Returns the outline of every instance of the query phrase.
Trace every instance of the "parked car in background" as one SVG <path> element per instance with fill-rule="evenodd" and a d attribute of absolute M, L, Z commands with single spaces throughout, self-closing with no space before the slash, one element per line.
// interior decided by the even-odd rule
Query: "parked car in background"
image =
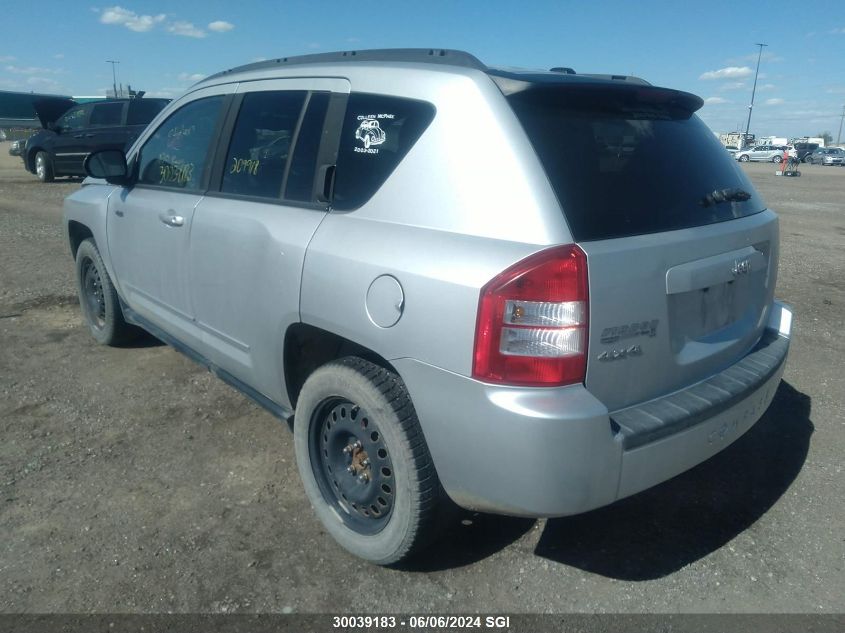
<path fill-rule="evenodd" d="M 736 153 L 740 151 L 738 147 L 734 145 L 729 145 L 725 146 L 725 148 L 730 155 L 735 158 L 736 154 Z"/>
<path fill-rule="evenodd" d="M 834 148 L 818 148 L 810 154 L 805 157 L 805 162 L 811 164 L 818 164 L 826 166 L 842 165 L 845 164 L 845 150 L 836 147 Z"/>
<path fill-rule="evenodd" d="M 739 162 L 756 161 L 779 163 L 782 162 L 784 151 L 788 149 L 788 146 L 761 145 L 751 148 L 747 148 L 737 152 L 734 156 Z"/>
<path fill-rule="evenodd" d="M 801 142 L 796 142 L 794 145 L 797 154 L 797 158 L 799 161 L 808 162 L 804 159 L 816 150 L 820 148 L 818 143 Z"/>
<path fill-rule="evenodd" d="M 153 118 L 165 107 L 169 100 L 154 98 L 117 99 L 78 104 L 71 99 L 57 97 L 36 101 L 33 105 L 44 128 L 29 138 L 22 156 L 26 169 L 37 175 L 42 182 L 51 182 L 56 176 L 84 176 L 83 160 L 92 151 L 106 149 L 127 149 Z"/>
<path fill-rule="evenodd" d="M 143 328 L 191 357 L 293 426 L 294 450 L 305 493 L 327 532 L 352 553 L 377 564 L 395 563 L 426 545 L 452 501 L 470 510 L 530 517 L 564 516 L 598 508 L 667 480 L 720 452 L 752 427 L 775 396 L 789 348 L 792 311 L 774 299 L 778 260 L 778 219 L 696 113 L 703 99 L 628 76 L 492 69 L 465 52 L 424 49 L 320 54 L 261 62 L 209 76 L 167 107 L 128 151 L 100 150 L 85 160 L 90 178 L 64 202 L 64 229 L 75 264 L 81 312 L 93 337 L 101 344 L 120 344 Z M 652 160 L 682 147 L 686 160 Z M 268 136 L 285 139 L 268 152 Z"/>

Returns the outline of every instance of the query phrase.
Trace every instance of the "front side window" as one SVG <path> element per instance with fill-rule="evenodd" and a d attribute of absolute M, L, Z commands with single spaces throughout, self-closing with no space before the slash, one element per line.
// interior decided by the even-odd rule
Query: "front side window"
<path fill-rule="evenodd" d="M 85 125 L 88 113 L 90 109 L 88 106 L 81 106 L 73 108 L 60 117 L 56 123 L 57 127 L 63 132 L 67 132 L 80 129 Z"/>
<path fill-rule="evenodd" d="M 284 175 L 296 128 L 307 92 L 303 91 L 267 91 L 247 93 L 243 99 L 225 160 L 221 191 L 230 194 L 271 198 L 280 198 Z"/>
<path fill-rule="evenodd" d="M 94 104 L 91 115 L 89 125 L 91 127 L 120 126 L 124 104 L 120 102 Z"/>
<path fill-rule="evenodd" d="M 140 150 L 139 161 L 139 183 L 185 190 L 195 190 L 200 188 L 204 171 L 209 155 L 209 151 L 223 103 L 223 96 L 215 96 L 194 101 L 183 106 L 160 125 Z"/>
<path fill-rule="evenodd" d="M 342 131 L 336 170 L 333 204 L 334 209 L 343 210 L 354 209 L 365 203 L 382 185 L 429 125 L 434 117 L 435 109 L 431 103 L 377 94 L 352 93 L 349 98 Z"/>

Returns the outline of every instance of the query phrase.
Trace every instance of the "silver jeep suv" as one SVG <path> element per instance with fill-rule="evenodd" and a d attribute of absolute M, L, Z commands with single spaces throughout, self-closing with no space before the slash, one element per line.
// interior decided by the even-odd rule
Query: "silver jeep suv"
<path fill-rule="evenodd" d="M 93 336 L 102 344 L 122 344 L 142 329 L 172 345 L 293 426 L 295 450 L 306 494 L 327 530 L 349 551 L 376 564 L 392 564 L 421 549 L 451 506 L 516 516 L 547 517 L 586 512 L 660 483 L 709 458 L 745 433 L 766 410 L 778 386 L 789 347 L 791 311 L 773 299 L 778 262 L 778 219 L 695 113 L 702 99 L 627 76 L 491 69 L 466 53 L 442 50 L 389 50 L 314 55 L 256 63 L 208 77 L 170 104 L 127 151 L 95 152 L 85 163 L 90 178 L 65 201 L 64 218 L 77 273 L 82 311 Z"/>

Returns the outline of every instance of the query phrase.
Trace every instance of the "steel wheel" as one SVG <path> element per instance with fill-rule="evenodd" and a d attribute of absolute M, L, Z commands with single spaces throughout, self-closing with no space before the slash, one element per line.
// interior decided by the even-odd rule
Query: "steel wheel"
<path fill-rule="evenodd" d="M 393 465 L 386 445 L 378 427 L 365 410 L 354 403 L 344 399 L 329 399 L 316 409 L 311 422 L 311 464 L 315 478 L 325 500 L 337 513 L 344 525 L 360 534 L 369 535 L 378 533 L 385 527 L 393 511 L 394 493 Z"/>
<path fill-rule="evenodd" d="M 345 357 L 325 364 L 313 371 L 303 386 L 297 402 L 293 433 L 298 468 L 307 498 L 327 531 L 344 548 L 365 560 L 382 565 L 393 564 L 420 551 L 436 536 L 444 510 L 450 507 L 446 501 L 409 394 L 400 377 L 390 370 L 359 357 Z"/>
<path fill-rule="evenodd" d="M 106 322 L 106 309 L 105 300 L 102 282 L 99 271 L 93 260 L 86 258 L 82 263 L 82 275 L 83 285 L 82 290 L 85 303 L 85 308 L 89 315 L 91 324 L 98 329 L 102 330 Z"/>
<path fill-rule="evenodd" d="M 747 155 L 741 155 L 739 159 L 740 162 L 748 162 L 749 160 L 749 156 Z"/>

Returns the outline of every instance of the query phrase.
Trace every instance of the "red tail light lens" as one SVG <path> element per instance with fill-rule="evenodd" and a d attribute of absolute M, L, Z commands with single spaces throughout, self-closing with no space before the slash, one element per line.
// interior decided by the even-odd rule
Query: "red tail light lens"
<path fill-rule="evenodd" d="M 588 321 L 588 287 L 586 254 L 576 245 L 567 245 L 546 250 L 524 259 L 497 276 L 481 289 L 474 350 L 473 377 L 486 382 L 531 386 L 560 386 L 584 381 L 586 370 Z"/>

